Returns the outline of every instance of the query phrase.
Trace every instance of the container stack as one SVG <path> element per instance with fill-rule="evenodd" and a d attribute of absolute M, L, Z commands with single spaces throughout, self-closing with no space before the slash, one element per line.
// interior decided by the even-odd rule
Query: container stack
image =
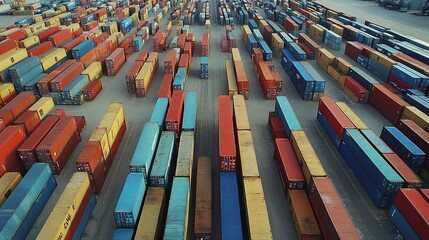
<path fill-rule="evenodd" d="M 105 62 L 108 76 L 115 76 L 125 63 L 125 53 L 123 48 L 117 48 L 113 53 L 106 58 Z"/>
<path fill-rule="evenodd" d="M 156 52 L 161 52 L 165 51 L 166 47 L 166 37 L 163 31 L 162 30 L 158 30 L 154 36 L 153 39 L 153 51 Z"/>
<path fill-rule="evenodd" d="M 180 133 L 181 127 L 182 119 L 184 104 L 185 95 L 184 91 L 180 90 L 174 90 L 172 96 L 166 117 L 165 118 L 165 124 L 164 129 L 167 131 L 173 131 L 175 134 L 176 138 L 178 138 Z"/>
<path fill-rule="evenodd" d="M 9 71 L 9 75 L 11 80 L 14 85 L 17 92 L 22 92 L 25 90 L 25 86 L 35 86 L 31 83 L 36 79 L 40 80 L 44 75 L 42 74 L 43 70 L 39 57 L 29 57 L 10 67 L 8 71 Z M 37 90 L 33 93 L 40 97 L 40 95 Z M 31 88 L 29 90 L 33 92 Z"/>
<path fill-rule="evenodd" d="M 209 33 L 205 33 L 202 35 L 201 50 L 201 56 L 204 57 L 208 57 L 209 55 Z"/>
<path fill-rule="evenodd" d="M 208 77 L 208 67 L 209 61 L 208 57 L 201 57 L 200 70 L 200 78 L 203 79 L 208 79 L 209 75 Z"/>
<path fill-rule="evenodd" d="M 158 69 L 159 63 L 158 57 L 158 53 L 156 52 L 151 52 L 148 57 L 146 61 L 141 68 L 137 75 L 135 79 L 136 91 L 135 90 L 136 97 L 145 97 L 152 81 Z"/>
<path fill-rule="evenodd" d="M 168 52 L 164 61 L 164 73 L 167 74 L 174 74 L 176 69 L 176 52 L 177 51 L 173 50 L 168 51 Z"/>
<path fill-rule="evenodd" d="M 238 90 L 239 94 L 244 95 L 245 99 L 249 99 L 249 93 L 250 89 L 249 83 L 240 54 L 238 48 L 232 48 L 231 51 L 232 60 L 234 65 L 236 79 L 237 81 Z"/>

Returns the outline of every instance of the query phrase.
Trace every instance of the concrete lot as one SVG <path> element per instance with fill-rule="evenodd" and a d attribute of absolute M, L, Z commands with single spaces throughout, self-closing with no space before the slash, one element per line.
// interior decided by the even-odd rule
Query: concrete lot
<path fill-rule="evenodd" d="M 100 120 L 111 101 L 120 101 L 124 103 L 127 125 L 127 130 L 102 191 L 97 198 L 97 204 L 85 233 L 84 239 L 111 239 L 115 226 L 113 219 L 113 211 L 128 172 L 128 166 L 144 124 L 149 119 L 156 101 L 156 96 L 162 80 L 164 53 L 160 54 L 160 67 L 145 98 L 136 98 L 126 90 L 125 75 L 138 54 L 134 53 L 117 75 L 113 77 L 102 77 L 103 89 L 95 101 L 79 106 L 64 106 L 68 115 L 85 115 L 88 124 L 82 133 L 82 141 L 74 152 L 61 174 L 56 177 L 58 186 L 33 228 L 27 239 L 34 239 L 43 225 L 76 168 L 74 163 L 83 146 Z M 333 146 L 322 128 L 316 119 L 317 103 L 302 101 L 280 64 L 280 60 L 275 58 L 274 63 L 285 82 L 281 95 L 287 96 L 325 169 L 338 191 L 362 238 L 367 239 L 393 239 L 396 235 L 396 231 L 387 218 L 385 212 L 376 208 L 345 162 Z M 213 229 L 214 239 L 220 239 L 220 225 L 218 159 L 217 96 L 228 94 L 224 65 L 224 61 L 231 58 L 230 54 L 221 52 L 221 38 L 225 33 L 224 26 L 219 26 L 216 20 L 212 18 L 209 67 L 209 80 L 199 79 L 200 46 L 201 36 L 206 27 L 195 24 L 190 27 L 194 34 L 197 44 L 190 72 L 186 84 L 186 91 L 197 91 L 199 98 L 195 156 L 210 156 L 213 160 Z M 250 83 L 250 98 L 247 102 L 248 111 L 255 148 L 274 239 L 296 239 L 296 232 L 283 189 L 280 176 L 273 155 L 274 146 L 267 124 L 268 112 L 273 111 L 275 102 L 264 98 L 249 56 L 241 39 L 241 27 L 237 26 L 232 35 L 236 38 Z M 347 0 L 333 1 L 320 0 L 328 6 L 358 16 L 359 20 L 369 19 L 407 34 L 414 35 L 427 40 L 427 21 L 422 21 L 417 17 L 401 13 L 389 11 L 367 2 Z M 375 133 L 380 133 L 382 126 L 391 124 L 370 105 L 352 103 L 334 81 L 313 61 L 308 61 L 327 81 L 326 93 L 336 101 L 346 102 L 364 121 Z M 0 22 L 4 23 L 21 17 L 2 17 Z M 212 0 L 211 16 L 216 16 L 215 0 Z M 144 46 L 145 50 L 152 51 L 152 39 Z M 330 51 L 339 56 L 344 56 L 340 51 Z M 192 227 L 193 217 L 189 226 Z M 176 34 L 174 29 L 172 35 Z"/>

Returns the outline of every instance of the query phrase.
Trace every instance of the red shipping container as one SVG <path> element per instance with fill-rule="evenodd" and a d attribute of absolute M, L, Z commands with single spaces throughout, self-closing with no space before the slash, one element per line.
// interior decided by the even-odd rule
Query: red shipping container
<path fill-rule="evenodd" d="M 74 47 L 75 47 L 84 41 L 85 41 L 85 38 L 81 37 L 80 37 L 73 39 L 74 40 L 68 42 L 64 42 L 60 47 L 64 48 L 68 54 Z"/>
<path fill-rule="evenodd" d="M 85 31 L 89 31 L 94 28 L 97 27 L 98 27 L 98 22 L 96 21 L 92 21 L 87 23 L 83 26 L 83 30 Z"/>
<path fill-rule="evenodd" d="M 1 102 L 0 106 L 2 107 L 6 105 L 11 101 L 17 96 L 17 94 L 14 88 L 13 90 L 9 92 L 9 95 L 5 96 L 2 100 L 1 98 Z"/>
<path fill-rule="evenodd" d="M 94 43 L 96 47 L 98 45 L 100 44 L 106 40 L 109 36 L 108 33 L 104 32 L 103 33 L 99 35 L 99 36 L 94 39 Z"/>
<path fill-rule="evenodd" d="M 64 240 L 71 240 L 73 239 L 80 222 L 87 207 L 91 197 L 93 194 L 93 192 L 92 188 L 88 188 L 82 200 L 78 206 L 74 206 L 78 209 L 76 209 L 76 213 L 73 219 L 72 221 L 71 219 L 70 225 L 67 232 L 64 237 Z"/>
<path fill-rule="evenodd" d="M 53 46 L 51 42 L 49 41 L 45 42 L 44 42 L 39 45 L 36 46 L 32 48 L 27 50 L 29 57 L 34 56 L 39 56 L 51 49 L 53 48 Z"/>
<path fill-rule="evenodd" d="M 84 71 L 84 65 L 80 62 L 75 62 L 73 64 L 58 75 L 50 82 L 50 86 L 52 90 L 52 91 L 56 92 L 63 91 L 67 85 L 71 83 L 74 79 Z"/>
<path fill-rule="evenodd" d="M 78 132 L 81 133 L 83 129 L 86 125 L 86 120 L 84 116 L 73 116 L 75 119 L 77 127 Z"/>
<path fill-rule="evenodd" d="M 247 78 L 243 63 L 240 60 L 239 62 L 235 61 L 234 63 L 235 73 L 236 76 L 238 89 L 240 94 L 244 95 L 245 99 L 247 100 L 249 97 L 249 82 Z"/>
<path fill-rule="evenodd" d="M 48 116 L 39 126 L 17 150 L 19 156 L 24 165 L 25 169 L 28 170 L 30 169 L 32 165 L 38 161 L 36 154 L 34 150 L 43 139 L 57 122 L 60 118 L 57 116 Z"/>
<path fill-rule="evenodd" d="M 125 62 L 125 53 L 123 48 L 117 48 L 116 50 L 105 59 L 106 63 L 106 68 L 108 77 L 109 76 L 115 76 L 120 69 L 121 69 Z"/>
<path fill-rule="evenodd" d="M 429 203 L 421 195 L 416 189 L 405 189 L 403 188 L 399 190 L 394 199 L 394 203 L 407 221 L 411 226 L 418 236 L 422 239 L 429 239 Z"/>
<path fill-rule="evenodd" d="M 362 44 L 358 42 L 347 41 L 346 43 L 345 54 L 347 56 L 355 61 L 357 61 L 357 57 L 362 54 L 363 50 Z"/>
<path fill-rule="evenodd" d="M 78 171 L 84 171 L 89 173 L 92 188 L 95 193 L 100 193 L 106 179 L 108 172 L 100 143 L 96 142 L 87 142 L 83 148 L 81 152 L 76 161 L 76 166 Z"/>
<path fill-rule="evenodd" d="M 406 119 L 400 119 L 396 127 L 424 152 L 426 153 L 426 162 L 429 162 L 429 133 L 427 132 L 414 122 L 414 121 Z"/>
<path fill-rule="evenodd" d="M 100 80 L 95 80 L 97 81 L 91 81 L 82 89 L 82 93 L 85 101 L 91 101 L 95 99 L 97 95 L 101 92 L 102 88 L 102 84 Z"/>
<path fill-rule="evenodd" d="M 271 47 L 272 40 L 272 36 L 273 30 L 270 25 L 265 25 L 263 31 L 262 29 L 263 37 L 263 38 L 267 44 Z"/>
<path fill-rule="evenodd" d="M 144 63 L 144 61 L 135 61 L 131 67 L 126 75 L 126 81 L 127 89 L 128 93 L 135 93 L 136 90 L 135 79 L 136 78 Z"/>
<path fill-rule="evenodd" d="M 28 136 L 29 135 L 39 126 L 41 120 L 37 112 L 38 111 L 30 111 L 28 110 L 23 113 L 14 121 L 14 125 L 18 125 L 23 126 Z"/>
<path fill-rule="evenodd" d="M 396 171 L 404 180 L 405 182 L 405 186 L 403 187 L 410 188 L 418 188 L 422 187 L 422 182 L 421 180 L 408 166 L 397 154 L 393 153 L 394 154 L 383 154 L 383 156 L 386 160 Z"/>
<path fill-rule="evenodd" d="M 61 26 L 53 26 L 55 27 L 50 27 L 47 29 L 39 33 L 38 35 L 40 42 L 44 42 L 49 40 L 47 39 L 52 35 L 60 31 L 61 30 Z"/>
<path fill-rule="evenodd" d="M 257 64 L 261 61 L 263 61 L 263 54 L 261 49 L 259 48 L 252 48 L 252 59 L 253 63 L 257 66 Z"/>
<path fill-rule="evenodd" d="M 48 40 L 52 42 L 54 46 L 57 46 L 61 44 L 61 43 L 70 39 L 72 39 L 72 31 L 69 29 L 64 29 L 48 37 Z"/>
<path fill-rule="evenodd" d="M 362 86 L 355 80 L 351 77 L 350 76 L 346 76 L 344 85 L 346 89 L 348 89 L 356 98 L 357 102 L 362 103 L 367 103 L 369 98 L 369 91 Z"/>
<path fill-rule="evenodd" d="M 299 25 L 293 21 L 290 17 L 286 17 L 284 23 L 284 28 L 289 32 L 294 31 L 298 31 L 299 29 Z"/>
<path fill-rule="evenodd" d="M 178 137 L 181 129 L 181 121 L 183 112 L 184 102 L 184 91 L 180 90 L 174 90 L 172 96 L 170 103 L 165 120 L 165 130 L 170 131 L 174 131 L 176 134 L 176 138 Z"/>
<path fill-rule="evenodd" d="M 419 191 L 423 197 L 428 203 L 429 201 L 429 189 L 419 189 Z"/>
<path fill-rule="evenodd" d="M 230 96 L 218 96 L 218 123 L 219 145 L 219 158 L 220 171 L 236 171 L 236 145 L 233 123 L 231 107 L 231 101 Z"/>
<path fill-rule="evenodd" d="M 274 78 L 276 86 L 278 92 L 282 91 L 282 89 L 283 81 L 281 76 L 279 72 L 277 71 L 271 71 L 271 73 Z"/>
<path fill-rule="evenodd" d="M 14 121 L 14 118 L 11 110 L 9 109 L 0 109 L 0 118 L 1 126 L 0 131 L 4 130 L 3 129 Z"/>
<path fill-rule="evenodd" d="M 19 29 L 15 31 L 6 36 L 7 39 L 15 40 L 19 41 L 24 39 L 28 36 L 27 35 L 24 29 Z"/>
<path fill-rule="evenodd" d="M 308 192 L 309 199 L 324 239 L 337 239 L 360 240 L 360 237 L 358 233 L 335 188 L 331 181 L 328 177 L 312 177 Z"/>
<path fill-rule="evenodd" d="M 19 158 L 17 152 L 18 147 L 26 140 L 26 136 L 24 128 L 21 126 L 7 126 L 0 134 L 0 176 L 2 176 L 7 172 L 19 172 L 24 176 L 24 167 Z"/>
<path fill-rule="evenodd" d="M 192 46 L 191 42 L 186 42 L 185 45 L 184 50 L 184 54 L 188 54 L 189 56 L 189 63 L 191 66 L 192 62 L 192 57 L 193 55 Z"/>
<path fill-rule="evenodd" d="M 160 87 L 157 96 L 159 98 L 167 98 L 170 100 L 172 92 L 172 86 L 173 78 L 173 74 L 164 74 L 164 76 Z"/>
<path fill-rule="evenodd" d="M 379 83 L 383 86 L 388 90 L 397 95 L 402 93 L 401 92 L 401 91 L 389 83 Z"/>
<path fill-rule="evenodd" d="M 285 190 L 292 189 L 304 189 L 305 180 L 300 168 L 299 164 L 296 158 L 290 142 L 287 138 L 279 138 L 275 140 L 275 154 L 277 162 L 278 167 L 283 180 L 283 185 Z"/>
<path fill-rule="evenodd" d="M 354 124 L 352 123 L 344 113 L 335 103 L 330 97 L 321 97 L 319 100 L 318 109 L 326 118 L 331 126 L 332 126 L 338 136 L 342 139 L 343 134 L 346 128 L 355 128 Z"/>
<path fill-rule="evenodd" d="M 17 40 L 13 39 L 8 39 L 10 40 L 5 40 L 1 42 L 0 43 L 0 55 L 4 54 L 12 50 L 15 50 L 19 48 L 19 45 Z"/>
<path fill-rule="evenodd" d="M 298 45 L 306 54 L 307 60 L 313 60 L 314 58 L 315 52 L 310 50 L 310 49 L 305 43 L 299 42 L 298 41 Z"/>
<path fill-rule="evenodd" d="M 30 92 L 22 92 L 1 109 L 2 110 L 10 110 L 12 114 L 14 119 L 16 119 L 25 111 L 36 102 L 36 99 L 34 93 Z"/>
<path fill-rule="evenodd" d="M 126 125 L 125 120 L 119 130 L 118 134 L 112 145 L 110 149 L 110 152 L 106 160 L 106 165 L 108 170 L 109 170 L 111 166 L 116 155 L 122 140 L 125 134 L 126 129 Z"/>
<path fill-rule="evenodd" d="M 209 54 L 209 37 L 208 33 L 204 33 L 202 36 L 201 49 L 201 56 L 208 56 Z"/>
<path fill-rule="evenodd" d="M 79 28 L 73 32 L 73 38 L 76 38 L 82 36 L 84 32 L 83 29 L 84 28 L 79 27 L 81 28 Z"/>
<path fill-rule="evenodd" d="M 53 112 L 48 115 L 53 116 L 63 117 L 66 116 L 65 110 L 62 108 L 56 108 L 52 111 Z"/>
<path fill-rule="evenodd" d="M 79 142 L 80 140 L 80 136 L 77 130 L 76 122 L 74 117 L 62 117 L 45 137 L 36 148 L 35 151 L 39 160 L 39 161 L 49 163 L 54 173 L 55 174 L 59 174 L 67 162 L 73 151 Z"/>
<path fill-rule="evenodd" d="M 146 62 L 147 58 L 148 60 L 149 52 L 144 50 L 140 52 L 135 61 L 142 61 L 143 63 Z"/>
<path fill-rule="evenodd" d="M 388 90 L 380 84 L 373 85 L 373 90 L 370 96 L 370 104 L 375 108 L 388 120 L 395 125 L 397 124 L 400 118 L 402 111 L 405 106 L 409 106 L 409 104 L 399 97 Z"/>
<path fill-rule="evenodd" d="M 79 61 L 83 63 L 84 67 L 85 68 L 89 67 L 93 62 L 97 61 L 96 55 L 95 53 L 95 49 L 91 49 L 90 51 L 79 59 Z"/>
<path fill-rule="evenodd" d="M 228 41 L 226 37 L 224 35 L 221 39 L 221 46 L 222 52 L 229 52 Z"/>
<path fill-rule="evenodd" d="M 414 87 L 410 85 L 403 81 L 398 77 L 395 75 L 391 73 L 390 75 L 389 73 L 389 82 L 394 83 L 392 84 L 399 86 L 397 87 L 407 90 L 407 89 L 411 89 Z"/>
<path fill-rule="evenodd" d="M 176 59 L 176 51 L 174 50 L 170 50 L 167 54 L 165 59 L 164 62 L 164 73 L 167 74 L 173 74 L 175 73 Z"/>
<path fill-rule="evenodd" d="M 184 54 L 181 55 L 180 58 L 179 62 L 178 67 L 184 67 L 186 68 L 186 72 L 189 73 L 189 55 L 184 53 Z"/>
<path fill-rule="evenodd" d="M 429 69 L 429 65 L 426 64 L 418 60 L 414 59 L 414 58 L 403 53 L 397 53 L 399 54 L 394 54 L 390 55 L 390 57 L 391 59 L 401 63 L 423 74 L 425 74 L 425 70 L 427 70 Z"/>
<path fill-rule="evenodd" d="M 177 45 L 177 47 L 181 49 L 181 52 L 183 52 L 185 46 L 186 40 L 186 35 L 184 34 L 180 34 L 178 38 Z"/>
<path fill-rule="evenodd" d="M 70 59 L 68 60 L 49 73 L 44 77 L 37 83 L 37 87 L 40 94 L 47 94 L 51 91 L 50 82 L 61 73 L 75 63 L 76 63 L 76 60 L 74 59 Z"/>
<path fill-rule="evenodd" d="M 276 112 L 269 112 L 269 115 L 268 122 L 271 132 L 272 136 L 274 139 L 281 138 L 287 138 L 287 136 L 284 128 L 279 117 L 277 116 Z"/>

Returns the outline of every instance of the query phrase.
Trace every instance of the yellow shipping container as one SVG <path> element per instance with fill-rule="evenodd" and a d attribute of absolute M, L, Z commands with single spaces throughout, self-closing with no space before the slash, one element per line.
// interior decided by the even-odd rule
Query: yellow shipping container
<path fill-rule="evenodd" d="M 231 49 L 232 61 L 242 61 L 240 53 L 238 48 L 233 48 Z"/>
<path fill-rule="evenodd" d="M 349 70 L 352 65 L 352 64 L 349 63 L 349 62 L 342 58 L 336 58 L 334 63 L 335 67 L 336 65 L 342 73 L 347 74 L 349 73 Z"/>
<path fill-rule="evenodd" d="M 45 26 L 47 27 L 58 26 L 60 25 L 60 21 L 58 17 L 55 17 L 51 18 L 47 20 L 45 20 Z"/>
<path fill-rule="evenodd" d="M 64 190 L 53 209 L 36 239 L 44 240 L 51 239 L 63 239 L 67 234 L 70 229 L 71 224 L 75 219 L 76 214 L 83 200 L 86 193 L 90 187 L 90 183 L 88 175 L 86 172 L 75 172 L 66 186 Z"/>
<path fill-rule="evenodd" d="M 331 29 L 332 31 L 340 36 L 343 36 L 343 32 L 345 30 L 341 27 L 337 25 L 333 24 L 332 23 Z"/>
<path fill-rule="evenodd" d="M 243 181 L 244 198 L 247 220 L 247 224 L 249 231 L 249 239 L 256 239 L 265 240 L 272 239 L 272 235 L 268 213 L 265 199 L 263 186 L 260 178 L 244 178 Z"/>
<path fill-rule="evenodd" d="M 254 145 L 252 135 L 250 130 L 238 130 L 237 133 L 238 142 L 238 146 L 240 157 L 241 166 L 242 174 L 243 177 L 258 177 L 260 176 Z M 241 96 L 243 95 L 239 95 L 237 96 Z"/>
<path fill-rule="evenodd" d="M 41 61 L 42 66 L 45 71 L 64 58 L 68 57 L 67 56 L 64 48 L 57 48 L 55 49 L 47 55 L 40 59 Z"/>
<path fill-rule="evenodd" d="M 225 61 L 226 75 L 227 79 L 229 96 L 232 98 L 233 98 L 233 96 L 238 94 L 238 91 L 236 79 L 234 71 L 234 67 L 232 62 L 231 60 L 227 60 Z"/>
<path fill-rule="evenodd" d="M 291 131 L 291 145 L 302 168 L 307 184 L 309 184 L 312 176 L 321 177 L 326 176 L 326 173 L 317 156 L 309 140 L 304 131 Z"/>
<path fill-rule="evenodd" d="M 65 6 L 66 5 L 63 5 L 59 7 L 57 11 L 60 12 L 66 12 L 67 10 Z"/>
<path fill-rule="evenodd" d="M 0 99 L 3 99 L 10 95 L 13 92 L 15 92 L 15 88 L 13 84 L 14 83 L 2 83 L 4 84 L 0 85 Z"/>
<path fill-rule="evenodd" d="M 131 17 L 132 21 L 138 21 L 139 20 L 138 13 L 139 12 L 136 12 L 132 14 Z"/>
<path fill-rule="evenodd" d="M 342 102 L 336 102 L 337 105 L 342 111 L 350 120 L 356 127 L 357 129 L 361 129 L 361 130 L 365 129 L 369 129 L 365 123 L 360 119 L 346 103 Z"/>
<path fill-rule="evenodd" d="M 106 129 L 102 128 L 95 128 L 90 137 L 88 141 L 100 142 L 100 143 L 103 153 L 104 158 L 105 158 L 106 160 L 110 153 L 110 146 L 113 145 L 109 143 Z"/>
<path fill-rule="evenodd" d="M 39 37 L 37 36 L 32 36 L 28 37 L 24 39 L 19 42 L 19 46 L 22 48 L 27 48 L 27 49 L 31 47 L 32 46 L 36 45 L 40 43 Z"/>
<path fill-rule="evenodd" d="M 69 29 L 73 32 L 75 32 L 78 28 L 79 30 L 80 26 L 79 23 L 73 23 L 65 27 L 62 28 L 65 29 Z"/>
<path fill-rule="evenodd" d="M 37 23 L 39 22 L 43 22 L 43 17 L 40 15 L 36 15 L 32 17 L 32 20 Z"/>
<path fill-rule="evenodd" d="M 206 20 L 205 23 L 206 29 L 210 29 L 210 20 Z"/>
<path fill-rule="evenodd" d="M 18 172 L 6 172 L 0 179 L 0 208 L 6 200 L 19 183 L 21 181 L 22 177 L 20 173 Z"/>
<path fill-rule="evenodd" d="M 239 130 L 251 130 L 250 125 L 248 117 L 247 109 L 245 100 L 243 95 L 235 95 L 237 96 L 233 96 L 233 100 L 234 114 L 236 129 Z"/>
<path fill-rule="evenodd" d="M 16 50 L 15 50 L 7 52 L 7 53 L 0 56 L 0 76 L 3 81 L 6 78 L 5 71 L 8 71 L 8 68 L 14 64 L 28 57 L 28 54 L 26 50 L 21 48 Z"/>
<path fill-rule="evenodd" d="M 98 18 L 98 22 L 102 22 L 107 19 L 107 13 L 106 15 L 102 15 L 102 16 Z"/>
<path fill-rule="evenodd" d="M 27 27 L 27 28 L 31 30 L 32 33 L 36 32 L 44 28 L 45 28 L 45 24 L 42 22 L 36 22 L 36 23 Z"/>
<path fill-rule="evenodd" d="M 139 223 L 136 230 L 134 239 L 144 240 L 148 240 L 159 239 L 162 233 L 163 224 L 163 217 L 166 212 L 166 201 L 165 192 L 164 188 L 160 187 L 149 187 L 146 195 L 140 216 Z"/>
<path fill-rule="evenodd" d="M 82 73 L 88 75 L 89 80 L 92 81 L 100 79 L 103 73 L 102 71 L 102 67 L 101 62 L 96 62 L 98 61 L 94 62 L 85 69 Z"/>
<path fill-rule="evenodd" d="M 30 28 L 26 28 L 22 29 L 24 30 L 27 36 L 32 33 L 32 32 Z"/>
<path fill-rule="evenodd" d="M 413 106 L 405 106 L 403 110 L 400 118 L 403 119 L 409 119 L 413 121 L 419 126 L 426 131 L 429 131 L 429 116 L 424 113 L 415 107 Z"/>
<path fill-rule="evenodd" d="M 163 17 L 163 15 L 161 11 L 156 17 L 154 20 L 156 20 L 154 21 L 160 23 L 162 21 Z"/>
<path fill-rule="evenodd" d="M 97 127 L 98 128 L 105 128 L 108 136 L 109 146 L 111 147 L 121 127 L 125 120 L 124 113 L 124 111 L 122 103 L 118 102 L 113 102 L 109 107 Z"/>
<path fill-rule="evenodd" d="M 120 11 L 124 13 L 124 17 L 129 17 L 129 8 L 127 7 L 124 8 Z"/>
<path fill-rule="evenodd" d="M 374 51 L 370 53 L 370 58 L 378 62 L 387 68 L 390 69 L 395 65 L 397 64 L 397 62 L 391 59 L 385 55 L 377 51 Z"/>
<path fill-rule="evenodd" d="M 40 119 L 44 119 L 54 108 L 54 102 L 52 98 L 50 97 L 41 97 L 38 101 L 31 106 L 28 110 L 33 111 L 37 111 L 38 115 L 39 115 Z"/>
<path fill-rule="evenodd" d="M 153 70 L 152 63 L 145 63 L 142 68 L 139 72 L 136 78 L 136 87 L 138 88 L 142 88 L 147 92 L 149 86 L 150 86 L 152 71 Z"/>
<path fill-rule="evenodd" d="M 327 71 L 328 65 L 334 64 L 335 58 L 335 56 L 327 50 L 323 48 L 320 48 L 317 53 L 317 63 L 326 71 Z"/>

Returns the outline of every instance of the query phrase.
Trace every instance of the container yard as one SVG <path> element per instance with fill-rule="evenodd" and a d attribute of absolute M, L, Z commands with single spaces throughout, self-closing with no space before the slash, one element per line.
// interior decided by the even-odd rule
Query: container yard
<path fill-rule="evenodd" d="M 40 2 L 18 0 L 0 5 L 0 167 L 0 239 L 283 239 L 429 239 L 429 37 L 427 29 L 429 1 L 398 2 L 345 0 L 341 1 L 194 0 L 66 1 Z"/>

